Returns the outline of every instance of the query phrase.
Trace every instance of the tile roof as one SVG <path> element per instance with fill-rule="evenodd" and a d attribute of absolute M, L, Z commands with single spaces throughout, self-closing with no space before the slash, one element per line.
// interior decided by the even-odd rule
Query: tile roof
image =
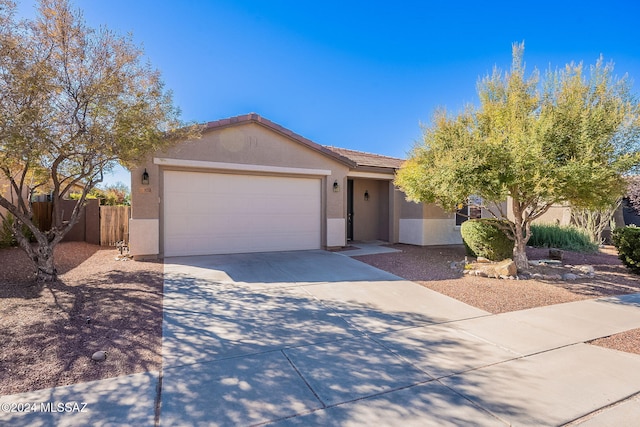
<path fill-rule="evenodd" d="M 399 169 L 405 160 L 397 158 L 359 151 L 331 146 L 324 146 L 328 149 L 333 152 L 349 159 L 354 162 L 358 166 L 364 166 L 388 168 Z"/>

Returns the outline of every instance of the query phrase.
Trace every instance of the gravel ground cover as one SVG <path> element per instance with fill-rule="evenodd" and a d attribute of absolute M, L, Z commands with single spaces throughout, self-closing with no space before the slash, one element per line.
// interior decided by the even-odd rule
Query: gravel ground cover
<path fill-rule="evenodd" d="M 425 247 L 398 244 L 390 246 L 403 252 L 354 257 L 359 260 L 474 306 L 495 314 L 586 299 L 640 292 L 640 277 L 629 273 L 619 260 L 615 248 L 605 247 L 595 254 L 587 254 L 565 251 L 563 263 L 573 265 L 593 265 L 595 272 L 595 278 L 583 278 L 573 281 L 515 280 L 501 280 L 475 276 L 463 276 L 459 270 L 450 268 L 451 262 L 458 262 L 465 259 L 465 251 L 463 246 L 447 246 Z M 640 329 L 630 331 L 594 341 L 597 345 L 640 354 Z M 527 252 L 530 260 L 544 259 L 548 257 L 548 249 L 528 248 Z"/>
<path fill-rule="evenodd" d="M 56 282 L 44 285 L 33 284 L 33 266 L 24 252 L 17 248 L 0 249 L 0 378 L 0 395 L 10 394 L 160 369 L 161 362 L 162 306 L 163 266 L 161 262 L 115 261 L 119 252 L 113 248 L 106 249 L 81 242 L 63 242 L 56 247 L 55 257 L 60 279 Z M 107 360 L 100 362 L 91 361 L 92 353 L 100 350 L 107 351 Z"/>

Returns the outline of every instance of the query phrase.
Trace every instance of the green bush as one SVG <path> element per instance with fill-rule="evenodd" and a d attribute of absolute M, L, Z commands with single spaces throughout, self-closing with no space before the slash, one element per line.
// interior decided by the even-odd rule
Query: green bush
<path fill-rule="evenodd" d="M 501 223 L 506 224 L 506 221 L 494 219 L 472 219 L 464 222 L 461 227 L 461 234 L 468 254 L 475 257 L 481 256 L 494 261 L 499 261 L 513 257 L 514 242 L 506 236 L 504 232 L 497 225 Z"/>
<path fill-rule="evenodd" d="M 11 214 L 7 213 L 0 227 L 0 248 L 15 246 L 17 243 L 13 235 L 12 231 L 12 227 L 14 219 Z"/>
<path fill-rule="evenodd" d="M 598 249 L 598 245 L 594 244 L 587 233 L 583 230 L 574 226 L 561 226 L 553 224 L 531 224 L 531 231 L 532 234 L 528 244 L 535 247 L 552 248 L 581 252 L 596 252 Z"/>
<path fill-rule="evenodd" d="M 619 254 L 619 257 L 625 266 L 635 273 L 640 275 L 640 228 L 633 225 L 614 229 L 612 238 L 613 242 L 617 249 Z"/>
<path fill-rule="evenodd" d="M 13 234 L 12 229 L 15 219 L 13 215 L 9 213 L 5 214 L 5 218 L 0 225 L 0 248 L 8 247 L 13 246 L 17 246 L 18 243 Z M 28 228 L 27 226 L 23 225 L 22 230 L 23 235 L 27 237 L 31 242 L 35 241 L 33 234 Z"/>

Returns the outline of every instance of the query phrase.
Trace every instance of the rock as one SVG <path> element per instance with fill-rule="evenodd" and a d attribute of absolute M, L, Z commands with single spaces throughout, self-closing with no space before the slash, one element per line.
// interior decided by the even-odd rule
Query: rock
<path fill-rule="evenodd" d="M 539 280 L 544 279 L 544 276 L 542 274 L 538 273 L 535 273 L 531 275 L 531 278 L 535 280 Z"/>
<path fill-rule="evenodd" d="M 492 262 L 488 259 L 484 257 L 477 257 L 477 260 L 475 260 L 479 263 L 490 263 Z"/>
<path fill-rule="evenodd" d="M 578 271 L 579 271 L 590 276 L 596 275 L 595 274 L 594 267 L 590 265 L 582 265 L 576 267 Z"/>
<path fill-rule="evenodd" d="M 577 275 L 570 273 L 565 273 L 562 277 L 563 280 L 568 281 L 572 281 L 577 279 L 578 277 Z"/>
<path fill-rule="evenodd" d="M 560 265 L 563 263 L 562 262 L 558 260 L 546 259 L 542 259 L 540 260 L 535 260 L 529 261 L 529 265 L 535 266 L 554 265 Z"/>
<path fill-rule="evenodd" d="M 495 271 L 498 276 L 515 276 L 517 273 L 517 268 L 514 262 L 510 258 L 500 262 L 495 265 Z"/>
<path fill-rule="evenodd" d="M 531 274 L 528 272 L 523 272 L 516 276 L 517 279 L 520 280 L 528 280 L 532 278 Z"/>
<path fill-rule="evenodd" d="M 562 260 L 563 258 L 563 251 L 559 249 L 549 249 L 549 258 L 552 260 Z"/>
<path fill-rule="evenodd" d="M 551 275 L 543 275 L 543 279 L 548 280 L 562 280 L 562 276 L 558 274 L 553 274 Z"/>
<path fill-rule="evenodd" d="M 107 352 L 105 351 L 97 351 L 91 356 L 92 360 L 97 361 L 102 361 L 106 360 L 107 354 Z"/>
<path fill-rule="evenodd" d="M 454 270 L 458 270 L 464 267 L 465 263 L 464 261 L 459 262 L 453 261 L 451 262 L 450 263 L 450 269 Z"/>

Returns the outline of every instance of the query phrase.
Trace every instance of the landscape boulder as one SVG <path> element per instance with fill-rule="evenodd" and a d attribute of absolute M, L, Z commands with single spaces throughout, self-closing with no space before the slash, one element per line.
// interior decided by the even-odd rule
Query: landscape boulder
<path fill-rule="evenodd" d="M 507 259 L 502 261 L 495 264 L 495 271 L 498 276 L 517 276 L 517 269 L 516 265 L 514 261 L 510 259 Z"/>

